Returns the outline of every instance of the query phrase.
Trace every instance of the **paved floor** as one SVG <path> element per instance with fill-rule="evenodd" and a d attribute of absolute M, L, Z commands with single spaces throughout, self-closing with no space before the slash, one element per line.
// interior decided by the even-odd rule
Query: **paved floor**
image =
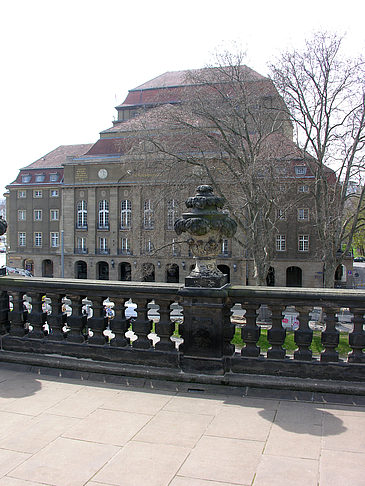
<path fill-rule="evenodd" d="M 288 485 L 302 486 L 365 486 L 365 407 L 273 399 L 255 398 L 218 394 L 209 396 L 196 391 L 182 393 L 173 389 L 157 390 L 43 376 L 0 368 L 0 486 L 37 486 L 42 485 L 77 486 L 221 486 L 243 485 L 264 486 Z"/>

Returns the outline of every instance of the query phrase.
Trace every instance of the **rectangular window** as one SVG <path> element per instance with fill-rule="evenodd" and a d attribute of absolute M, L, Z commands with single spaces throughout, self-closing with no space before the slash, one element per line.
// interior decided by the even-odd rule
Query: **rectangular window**
<path fill-rule="evenodd" d="M 58 173 L 51 173 L 49 177 L 50 182 L 54 182 L 58 181 Z"/>
<path fill-rule="evenodd" d="M 36 198 L 42 198 L 42 190 L 34 190 L 33 193 L 33 197 Z"/>
<path fill-rule="evenodd" d="M 309 186 L 307 185 L 299 185 L 298 188 L 298 192 L 301 193 L 308 193 L 309 191 Z"/>
<path fill-rule="evenodd" d="M 298 209 L 298 221 L 309 221 L 309 209 L 307 208 L 302 208 Z"/>
<path fill-rule="evenodd" d="M 107 238 L 103 237 L 99 237 L 99 250 L 102 252 L 107 252 L 108 248 L 107 242 Z"/>
<path fill-rule="evenodd" d="M 34 246 L 37 247 L 42 247 L 42 233 L 40 232 L 35 232 L 34 235 Z"/>
<path fill-rule="evenodd" d="M 303 165 L 304 166 L 295 166 L 295 174 L 298 175 L 306 175 L 307 169 L 307 167 Z"/>
<path fill-rule="evenodd" d="M 276 238 L 276 251 L 286 251 L 286 235 L 277 235 Z"/>
<path fill-rule="evenodd" d="M 86 248 L 86 237 L 78 237 L 77 240 L 77 248 L 80 250 L 85 250 Z"/>
<path fill-rule="evenodd" d="M 126 237 L 125 237 L 121 239 L 121 253 L 125 255 L 131 254 L 130 246 L 130 242 L 128 238 Z"/>
<path fill-rule="evenodd" d="M 278 220 L 286 220 L 286 214 L 284 210 L 282 209 L 277 209 L 276 214 Z"/>
<path fill-rule="evenodd" d="M 177 201 L 173 199 L 173 200 L 168 201 L 167 208 L 167 229 L 172 230 L 174 229 L 174 224 L 177 218 Z"/>
<path fill-rule="evenodd" d="M 309 235 L 299 235 L 298 238 L 298 251 L 302 252 L 306 252 L 309 251 Z"/>
<path fill-rule="evenodd" d="M 31 180 L 31 175 L 27 174 L 23 174 L 21 177 L 22 184 L 23 183 L 29 183 Z"/>
<path fill-rule="evenodd" d="M 228 255 L 228 239 L 223 239 L 222 242 L 222 255 Z"/>
<path fill-rule="evenodd" d="M 149 239 L 146 243 L 146 252 L 148 253 L 152 253 L 154 250 L 154 246 L 151 240 Z"/>
<path fill-rule="evenodd" d="M 24 232 L 19 232 L 18 235 L 18 246 L 22 246 L 22 247 L 26 246 L 26 233 Z"/>
<path fill-rule="evenodd" d="M 35 182 L 44 182 L 45 178 L 45 175 L 43 174 L 36 174 L 35 178 Z"/>
<path fill-rule="evenodd" d="M 36 210 L 34 210 L 34 221 L 42 221 L 42 210 L 38 209 Z"/>
<path fill-rule="evenodd" d="M 17 194 L 18 198 L 26 198 L 26 191 L 24 190 L 19 190 Z"/>
<path fill-rule="evenodd" d="M 58 197 L 59 195 L 59 191 L 56 189 L 51 189 L 50 192 L 50 197 Z"/>
<path fill-rule="evenodd" d="M 59 233 L 57 232 L 51 232 L 50 235 L 50 245 L 52 248 L 56 248 L 59 247 Z"/>
<path fill-rule="evenodd" d="M 26 219 L 26 210 L 18 210 L 18 221 L 25 221 Z"/>
<path fill-rule="evenodd" d="M 144 203 L 144 228 L 147 229 L 153 229 L 154 227 L 154 217 L 153 204 L 151 200 L 146 200 Z"/>
<path fill-rule="evenodd" d="M 50 212 L 50 220 L 53 221 L 58 221 L 59 219 L 59 210 L 57 209 L 51 209 Z"/>

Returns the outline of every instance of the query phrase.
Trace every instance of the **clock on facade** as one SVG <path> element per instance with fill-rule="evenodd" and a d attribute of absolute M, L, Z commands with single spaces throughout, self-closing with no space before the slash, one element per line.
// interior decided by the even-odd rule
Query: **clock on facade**
<path fill-rule="evenodd" d="M 101 179 L 105 179 L 107 177 L 108 173 L 106 169 L 100 169 L 98 172 L 98 177 Z"/>

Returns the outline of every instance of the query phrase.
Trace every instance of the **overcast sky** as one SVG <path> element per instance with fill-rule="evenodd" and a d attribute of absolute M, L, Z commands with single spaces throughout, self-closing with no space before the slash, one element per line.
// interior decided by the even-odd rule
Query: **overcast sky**
<path fill-rule="evenodd" d="M 334 0 L 308 0 L 304 2 L 262 0 L 254 2 L 243 0 L 187 0 L 180 2 L 162 0 L 129 2 L 121 0 L 28 0 L 8 1 L 2 0 L 0 22 L 1 68 L 0 88 L 1 126 L 1 165 L 0 196 L 17 175 L 17 171 L 60 145 L 96 142 L 100 131 L 110 127 L 116 112 L 113 107 L 122 102 L 130 89 L 167 71 L 202 67 L 208 63 L 214 50 L 222 44 L 228 45 L 233 41 L 248 52 L 247 64 L 262 74 L 267 74 L 267 63 L 285 48 L 298 47 L 316 30 L 328 30 L 346 34 L 345 47 L 349 55 L 359 54 L 365 48 L 364 4 L 362 0 L 341 2 Z"/>

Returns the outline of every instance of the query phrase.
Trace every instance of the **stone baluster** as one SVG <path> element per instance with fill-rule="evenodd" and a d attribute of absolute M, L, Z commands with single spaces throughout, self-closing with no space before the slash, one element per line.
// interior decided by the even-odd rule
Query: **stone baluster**
<path fill-rule="evenodd" d="M 285 358 L 286 351 L 283 347 L 284 341 L 285 343 L 286 331 L 282 325 L 282 320 L 283 318 L 282 313 L 283 307 L 278 305 L 271 305 L 270 308 L 272 312 L 272 327 L 268 331 L 267 335 L 268 337 L 268 341 L 271 346 L 267 352 L 267 357 L 271 359 L 281 359 Z"/>
<path fill-rule="evenodd" d="M 312 342 L 313 336 L 313 330 L 309 326 L 309 322 L 310 318 L 309 314 L 310 308 L 302 306 L 296 308 L 299 312 L 299 329 L 295 330 L 294 335 L 294 339 L 298 349 L 294 351 L 294 359 L 298 360 L 311 361 L 312 359 L 312 352 L 309 348 Z"/>
<path fill-rule="evenodd" d="M 24 297 L 24 292 L 12 292 L 13 302 L 13 310 L 9 314 L 9 319 L 11 324 L 9 333 L 11 336 L 22 337 L 26 334 L 25 326 L 24 325 L 26 321 L 28 313 L 25 309 L 24 304 L 23 295 Z"/>
<path fill-rule="evenodd" d="M 261 305 L 255 304 L 249 304 L 244 306 L 246 312 L 245 314 L 246 324 L 242 327 L 241 332 L 242 339 L 245 344 L 241 351 L 241 356 L 252 357 L 258 357 L 260 354 L 260 348 L 257 344 L 261 332 L 261 328 L 257 325 L 256 321 L 257 317 L 257 311 Z"/>
<path fill-rule="evenodd" d="M 115 314 L 114 318 L 110 322 L 110 328 L 115 336 L 110 342 L 110 346 L 121 347 L 130 346 L 130 340 L 125 335 L 129 327 L 130 323 L 129 318 L 126 318 L 125 313 L 126 309 L 125 305 L 126 299 L 122 298 L 113 298 L 114 304 L 114 310 Z"/>
<path fill-rule="evenodd" d="M 321 354 L 320 360 L 326 362 L 337 362 L 339 359 L 338 351 L 336 349 L 339 343 L 339 333 L 336 328 L 337 322 L 336 313 L 339 308 L 329 307 L 325 309 L 326 315 L 325 323 L 327 328 L 322 332 L 321 337 L 321 342 L 324 349 Z"/>
<path fill-rule="evenodd" d="M 173 301 L 170 299 L 159 299 L 158 304 L 160 308 L 159 309 L 160 319 L 158 323 L 156 323 L 156 334 L 160 337 L 160 341 L 156 343 L 155 348 L 162 351 L 174 351 L 176 350 L 174 342 L 170 339 L 174 332 L 175 328 L 175 324 L 171 321 L 170 316 L 171 310 L 170 306 Z"/>
<path fill-rule="evenodd" d="M 132 321 L 132 328 L 135 333 L 138 337 L 135 341 L 132 342 L 132 347 L 140 349 L 148 349 L 152 346 L 152 342 L 147 336 L 151 333 L 152 327 L 152 321 L 148 319 L 148 304 L 151 299 L 141 298 L 134 298 L 133 296 L 133 300 L 137 305 L 136 311 L 137 313 L 137 318 Z"/>
<path fill-rule="evenodd" d="M 34 339 L 44 339 L 45 335 L 43 327 L 46 321 L 46 314 L 42 308 L 42 298 L 44 294 L 43 292 L 30 292 L 26 294 L 31 297 L 32 303 L 32 309 L 28 316 L 28 321 L 30 325 L 33 329 L 29 332 L 28 337 Z"/>
<path fill-rule="evenodd" d="M 72 310 L 72 314 L 69 316 L 67 316 L 67 325 L 70 329 L 67 335 L 67 341 L 73 343 L 84 343 L 85 339 L 83 334 L 83 330 L 87 329 L 87 316 L 83 312 L 83 305 L 82 301 L 84 296 L 76 295 L 70 295 L 69 297 L 71 300 Z"/>
<path fill-rule="evenodd" d="M 223 322 L 222 326 L 223 344 L 223 356 L 232 356 L 235 351 L 235 345 L 231 343 L 235 333 L 235 324 L 231 322 L 231 318 L 232 312 L 231 308 L 224 302 L 222 310 L 222 318 Z"/>
<path fill-rule="evenodd" d="M 354 327 L 353 331 L 349 335 L 349 344 L 352 349 L 348 356 L 348 362 L 365 363 L 365 355 L 363 351 L 365 347 L 365 333 L 363 327 L 365 323 L 364 317 L 365 309 L 363 308 L 358 308 L 350 307 L 350 311 L 354 316 L 353 321 Z"/>
<path fill-rule="evenodd" d="M 7 292 L 5 291 L 1 291 L 0 294 L 0 334 L 4 334 L 9 332 L 10 327 L 9 316 L 8 317 L 9 311 L 9 296 Z"/>
<path fill-rule="evenodd" d="M 93 297 L 92 303 L 93 311 L 93 315 L 88 321 L 88 326 L 92 329 L 93 334 L 88 340 L 89 344 L 98 345 L 105 345 L 107 341 L 106 337 L 103 333 L 106 328 L 106 319 L 104 305 L 103 303 L 106 297 L 97 297 Z"/>
<path fill-rule="evenodd" d="M 60 341 L 64 340 L 64 335 L 63 328 L 65 324 L 65 316 L 62 309 L 63 305 L 62 299 L 65 295 L 61 294 L 52 293 L 47 295 L 51 300 L 52 311 L 51 314 L 47 315 L 47 321 L 49 328 L 49 333 L 47 339 L 55 341 Z"/>

